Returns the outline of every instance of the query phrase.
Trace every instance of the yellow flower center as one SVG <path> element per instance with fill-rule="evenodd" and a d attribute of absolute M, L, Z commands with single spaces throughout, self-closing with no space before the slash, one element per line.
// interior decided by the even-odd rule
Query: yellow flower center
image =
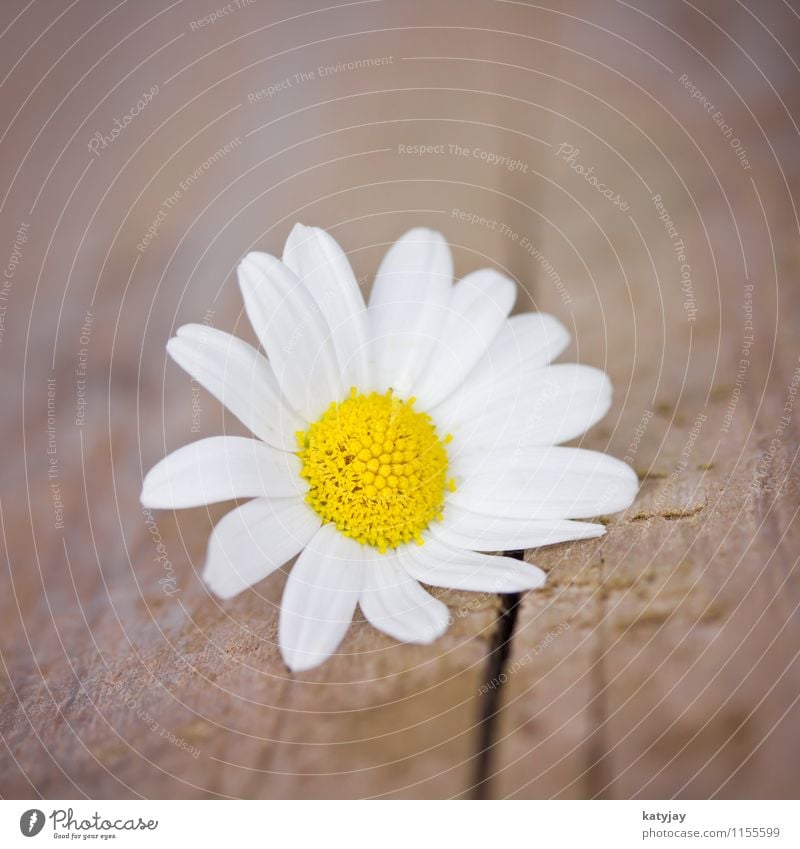
<path fill-rule="evenodd" d="M 318 421 L 297 434 L 300 449 L 298 455 L 303 465 L 301 475 L 310 483 L 306 501 L 327 522 L 333 523 L 339 531 L 361 543 L 375 547 L 382 552 L 413 540 L 422 545 L 422 533 L 433 520 L 441 520 L 445 489 L 455 490 L 454 480 L 447 480 L 448 461 L 445 446 L 452 437 L 439 438 L 430 416 L 413 409 L 414 399 L 404 401 L 394 397 L 391 389 L 384 394 L 361 394 L 354 387 L 346 401 L 332 403 Z"/>

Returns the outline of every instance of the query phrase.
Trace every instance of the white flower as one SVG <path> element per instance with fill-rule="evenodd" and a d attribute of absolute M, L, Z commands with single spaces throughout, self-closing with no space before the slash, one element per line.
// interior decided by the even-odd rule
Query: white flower
<path fill-rule="evenodd" d="M 289 574 L 281 605 L 279 639 L 283 659 L 292 670 L 310 669 L 330 656 L 341 642 L 357 606 L 374 626 L 400 641 L 429 643 L 448 628 L 448 608 L 419 584 L 486 592 L 514 592 L 542 587 L 546 574 L 536 566 L 484 552 L 524 549 L 603 535 L 604 525 L 575 520 L 626 509 L 636 495 L 637 478 L 628 465 L 600 453 L 555 445 L 582 434 L 609 410 L 611 385 L 603 371 L 574 364 L 549 365 L 568 343 L 568 331 L 550 315 L 527 313 L 508 318 L 516 296 L 513 282 L 490 268 L 471 273 L 453 285 L 451 251 L 439 232 L 414 228 L 393 245 L 380 265 L 368 307 L 342 249 L 325 231 L 296 224 L 286 243 L 282 261 L 263 253 L 248 253 L 237 270 L 246 310 L 267 357 L 236 337 L 202 325 L 184 325 L 166 348 L 175 361 L 227 407 L 257 438 L 222 436 L 203 439 L 171 453 L 147 474 L 140 501 L 149 508 L 185 508 L 233 499 L 253 499 L 224 516 L 211 534 L 203 578 L 218 596 L 229 599 L 300 555 Z"/>

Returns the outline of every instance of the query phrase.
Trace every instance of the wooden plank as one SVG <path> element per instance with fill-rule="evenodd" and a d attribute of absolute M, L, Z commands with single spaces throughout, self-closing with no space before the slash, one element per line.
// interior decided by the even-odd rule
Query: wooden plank
<path fill-rule="evenodd" d="M 488 636 L 494 623 L 497 598 L 454 592 L 439 593 L 452 609 L 453 627 L 432 647 L 399 646 L 360 619 L 353 625 L 339 656 L 314 672 L 291 676 L 281 662 L 277 647 L 277 612 L 284 580 L 280 574 L 224 605 L 205 593 L 198 578 L 208 532 L 227 507 L 172 513 L 142 511 L 137 504 L 140 463 L 136 434 L 124 425 L 134 400 L 123 390 L 110 419 L 111 444 L 100 416 L 70 439 L 69 410 L 59 406 L 59 476 L 67 518 L 63 533 L 53 532 L 53 509 L 47 492 L 31 502 L 32 530 L 28 525 L 27 504 L 3 509 L 6 540 L 36 553 L 36 560 L 12 562 L 12 592 L 6 596 L 6 679 L 0 731 L 13 758 L 3 759 L 3 786 L 6 794 L 29 795 L 31 786 L 44 796 L 290 796 L 456 795 L 471 783 L 475 728 L 475 695 L 483 676 Z M 191 426 L 189 383 L 173 373 L 166 397 L 169 442 Z M 27 436 L 37 456 L 46 449 L 45 415 L 36 415 Z M 158 455 L 158 433 L 147 436 L 146 457 Z M 66 365 L 56 377 L 56 387 L 72 385 Z M 99 362 L 105 358 L 100 337 L 91 341 Z M 160 399 L 148 396 L 141 406 L 157 409 Z"/>
<path fill-rule="evenodd" d="M 597 137 L 559 121 L 551 130 L 580 149 L 580 160 L 631 201 L 630 216 L 620 216 L 586 185 L 577 185 L 554 158 L 549 174 L 574 196 L 547 198 L 554 226 L 540 233 L 545 252 L 576 293 L 568 311 L 544 282 L 537 299 L 577 328 L 574 355 L 611 372 L 617 393 L 612 414 L 580 443 L 627 458 L 643 477 L 639 499 L 622 517 L 610 519 L 605 539 L 530 553 L 528 558 L 551 570 L 547 593 L 527 595 L 521 607 L 503 699 L 494 789 L 502 797 L 729 798 L 795 797 L 800 790 L 793 762 L 800 668 L 797 649 L 798 427 L 792 399 L 798 382 L 796 337 L 787 318 L 799 309 L 792 254 L 797 235 L 797 217 L 769 144 L 785 150 L 787 117 L 775 95 L 746 104 L 764 124 L 764 137 L 741 101 L 700 57 L 641 18 L 638 44 L 662 57 L 674 73 L 655 72 L 627 50 L 618 63 L 631 81 L 647 80 L 648 95 L 629 83 L 626 116 L 637 116 L 631 125 L 600 101 L 616 82 L 601 71 L 591 96 L 561 90 L 564 114 L 578 116 Z M 745 170 L 716 126 L 674 79 L 684 69 L 721 109 L 751 154 L 752 170 Z M 687 308 L 674 246 L 684 241 L 697 316 Z M 576 81 L 584 71 L 578 59 L 564 58 L 558 77 Z M 779 161 L 790 186 L 796 186 L 798 167 L 796 157 Z M 679 234 L 670 234 L 659 216 L 666 209 Z M 791 101 L 787 76 L 778 79 L 778 91 Z M 702 43 L 704 25 L 692 22 L 696 42 Z"/>

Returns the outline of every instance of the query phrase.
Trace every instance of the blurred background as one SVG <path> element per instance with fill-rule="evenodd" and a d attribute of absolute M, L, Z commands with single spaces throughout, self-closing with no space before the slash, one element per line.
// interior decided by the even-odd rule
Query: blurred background
<path fill-rule="evenodd" d="M 357 0 L 348 3 L 202 0 L 46 3 L 6 0 L 1 10 L 0 353 L 4 377 L 0 519 L 6 568 L 0 579 L 0 794 L 6 797 L 511 797 L 524 798 L 797 797 L 800 752 L 797 393 L 800 384 L 798 223 L 800 6 L 796 1 L 446 0 Z M 570 328 L 574 342 L 562 358 L 604 368 L 616 386 L 613 411 L 579 443 L 626 459 L 642 478 L 641 495 L 626 514 L 608 519 L 607 537 L 526 554 L 551 573 L 546 590 L 528 595 L 505 617 L 498 597 L 438 591 L 454 615 L 448 635 L 430 647 L 400 645 L 356 620 L 337 656 L 318 670 L 293 677 L 281 663 L 275 639 L 282 573 L 224 604 L 207 595 L 199 577 L 208 532 L 229 505 L 180 512 L 143 512 L 138 502 L 143 471 L 185 441 L 241 427 L 166 358 L 165 342 L 183 322 L 204 322 L 253 341 L 235 281 L 235 264 L 251 248 L 277 253 L 295 221 L 328 228 L 350 257 L 365 293 L 386 247 L 412 225 L 441 229 L 453 247 L 458 275 L 488 265 L 502 269 L 520 285 L 517 309 L 550 311 Z M 487 687 L 504 651 L 508 652 L 501 683 Z"/>

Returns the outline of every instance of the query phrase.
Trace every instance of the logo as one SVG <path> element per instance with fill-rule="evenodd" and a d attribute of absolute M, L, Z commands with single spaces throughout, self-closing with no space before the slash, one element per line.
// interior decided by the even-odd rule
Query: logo
<path fill-rule="evenodd" d="M 30 837 L 37 835 L 42 829 L 45 823 L 45 815 L 41 810 L 35 809 L 31 809 L 24 812 L 20 818 L 20 829 L 23 835 Z"/>

